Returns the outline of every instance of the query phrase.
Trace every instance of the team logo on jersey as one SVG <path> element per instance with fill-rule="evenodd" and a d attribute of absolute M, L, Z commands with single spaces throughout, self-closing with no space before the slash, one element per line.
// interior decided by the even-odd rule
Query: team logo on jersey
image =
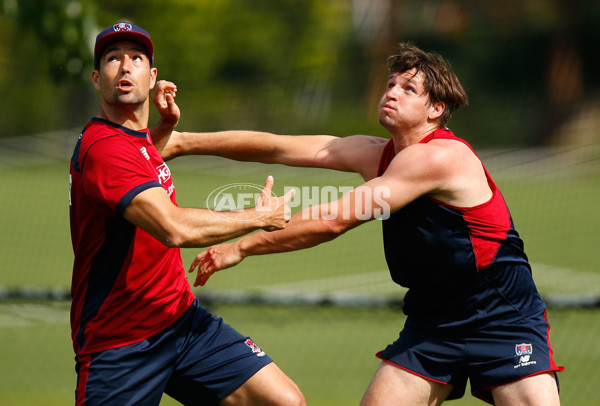
<path fill-rule="evenodd" d="M 532 344 L 520 343 L 522 344 L 516 344 L 515 347 L 516 359 L 516 364 L 513 368 L 517 368 L 536 364 L 536 361 L 530 359 L 533 352 L 533 348 Z"/>
<path fill-rule="evenodd" d="M 260 347 L 256 344 L 249 338 L 247 339 L 246 339 L 245 343 L 252 351 L 255 354 L 259 357 L 265 356 L 267 354 L 263 351 L 262 351 Z"/>

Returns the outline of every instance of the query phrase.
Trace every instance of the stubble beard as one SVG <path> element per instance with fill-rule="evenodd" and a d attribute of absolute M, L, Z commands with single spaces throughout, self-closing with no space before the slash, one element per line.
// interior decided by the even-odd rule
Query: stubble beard
<path fill-rule="evenodd" d="M 390 131 L 398 126 L 398 121 L 392 118 L 388 115 L 380 115 L 379 120 L 380 125 L 389 131 Z"/>
<path fill-rule="evenodd" d="M 117 106 L 128 105 L 133 107 L 137 107 L 143 105 L 148 97 L 143 97 L 140 95 L 132 92 L 126 93 L 118 92 L 120 91 L 115 91 L 112 96 L 109 100 L 109 104 L 113 106 Z"/>

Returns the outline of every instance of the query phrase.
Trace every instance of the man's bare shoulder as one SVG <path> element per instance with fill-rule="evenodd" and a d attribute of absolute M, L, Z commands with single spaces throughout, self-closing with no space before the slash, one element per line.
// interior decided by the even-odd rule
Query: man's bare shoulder
<path fill-rule="evenodd" d="M 427 184 L 426 193 L 432 197 L 450 204 L 467 207 L 484 202 L 489 198 L 490 191 L 482 163 L 474 152 L 464 142 L 448 139 L 436 139 L 427 143 L 411 145 L 399 152 L 391 163 L 386 173 L 414 182 L 423 182 Z"/>
<path fill-rule="evenodd" d="M 376 177 L 380 158 L 389 139 L 374 136 L 364 135 L 352 135 L 341 138 L 337 138 L 330 143 L 327 149 L 328 159 L 339 164 L 338 169 L 349 171 L 357 172 L 366 180 Z"/>
<path fill-rule="evenodd" d="M 394 159 L 400 161 L 411 161 L 419 166 L 430 166 L 446 168 L 450 169 L 465 163 L 465 161 L 470 162 L 480 162 L 476 155 L 465 143 L 450 139 L 435 139 L 425 143 L 419 143 L 411 145 L 401 150 Z"/>
<path fill-rule="evenodd" d="M 468 167 L 473 167 L 480 171 L 482 165 L 480 160 L 473 150 L 463 141 L 452 139 L 435 139 L 423 145 L 428 147 L 432 154 L 432 160 L 437 164 L 446 166 L 457 171 L 465 170 Z"/>

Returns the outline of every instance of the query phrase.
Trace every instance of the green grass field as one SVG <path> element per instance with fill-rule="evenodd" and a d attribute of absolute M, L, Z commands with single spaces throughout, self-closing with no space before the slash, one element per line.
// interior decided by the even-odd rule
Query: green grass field
<path fill-rule="evenodd" d="M 243 333 L 251 336 L 302 388 L 310 406 L 334 406 L 357 405 L 378 363 L 373 354 L 395 338 L 404 319 L 399 310 L 391 308 L 354 308 L 319 306 L 294 306 L 290 307 L 257 305 L 234 306 L 220 305 L 211 309 Z M 40 405 L 54 406 L 72 404 L 75 379 L 73 357 L 68 330 L 68 303 L 0 303 L 0 350 L 2 379 L 0 383 L 1 405 Z M 594 383 L 598 378 L 597 366 L 600 362 L 600 349 L 596 339 L 600 316 L 598 310 L 570 310 L 552 309 L 549 313 L 557 363 L 567 366 L 567 371 L 561 374 L 562 404 L 566 406 L 595 406 L 600 399 Z M 484 404 L 469 396 L 450 404 L 463 405 Z M 165 396 L 162 405 L 178 404 Z"/>
<path fill-rule="evenodd" d="M 302 388 L 310 405 L 329 406 L 357 404 L 379 362 L 373 354 L 395 339 L 405 319 L 398 309 L 380 308 L 313 306 L 217 305 L 210 309 L 261 345 Z M 530 176 L 526 171 L 515 177 L 501 174 L 495 178 L 509 203 L 516 225 L 524 239 L 542 293 L 600 293 L 600 252 L 596 233 L 600 226 L 600 184 L 597 170 L 573 175 L 550 168 L 547 176 Z M 2 166 L 0 205 L 0 286 L 9 287 L 31 286 L 69 288 L 72 260 L 68 222 L 68 172 L 66 162 L 32 167 Z M 380 224 L 375 220 L 331 242 L 305 251 L 249 258 L 237 267 L 217 274 L 197 293 L 236 290 L 290 294 L 312 292 L 401 297 L 403 291 L 391 282 L 386 274 L 381 244 Z M 74 364 L 68 325 L 68 302 L 0 302 L 0 405 L 72 405 L 75 380 Z M 234 163 L 206 158 L 187 158 L 171 164 L 180 205 L 203 206 L 207 195 L 216 187 L 235 182 L 262 184 L 269 173 L 275 176 L 275 193 L 280 194 L 284 186 L 325 185 L 353 186 L 360 181 L 355 175 L 308 169 L 291 169 L 278 166 Z M 600 310 L 579 310 L 551 308 L 549 314 L 552 330 L 551 336 L 557 362 L 568 368 L 561 376 L 562 405 L 580 406 L 600 404 L 600 395 L 593 384 L 599 380 L 600 346 L 596 338 L 600 332 Z M 186 267 L 200 250 L 188 249 L 182 252 Z M 450 404 L 460 405 L 483 404 L 467 396 Z M 176 403 L 166 398 L 162 404 L 171 405 Z"/>

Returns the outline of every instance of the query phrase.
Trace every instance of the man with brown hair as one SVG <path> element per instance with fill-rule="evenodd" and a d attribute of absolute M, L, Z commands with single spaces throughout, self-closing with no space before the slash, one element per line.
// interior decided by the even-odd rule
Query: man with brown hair
<path fill-rule="evenodd" d="M 189 271 L 199 266 L 196 285 L 204 285 L 213 272 L 233 266 L 248 256 L 303 249 L 331 240 L 348 230 L 377 217 L 382 218 L 385 255 L 393 281 L 408 288 L 404 309 L 407 319 L 398 339 L 376 355 L 382 360 L 362 400 L 361 405 L 440 405 L 444 400 L 462 397 L 468 380 L 474 395 L 492 404 L 554 406 L 559 404 L 556 372 L 564 369 L 554 363 L 548 335 L 545 304 L 536 289 L 523 245 L 502 195 L 482 163 L 467 142 L 457 137 L 445 126 L 455 110 L 467 103 L 467 96 L 458 79 L 440 55 L 426 52 L 409 43 L 402 43 L 398 54 L 388 58 L 389 78 L 379 106 L 379 122 L 390 133 L 391 139 L 360 135 L 341 138 L 326 135 L 304 136 L 285 136 L 266 133 L 235 131 L 215 133 L 173 133 L 162 153 L 167 158 L 181 154 L 212 154 L 234 159 L 351 171 L 361 174 L 366 182 L 337 200 L 323 204 L 316 210 L 312 207 L 294 215 L 285 230 L 252 234 L 232 243 L 213 246 L 196 257 Z"/>

